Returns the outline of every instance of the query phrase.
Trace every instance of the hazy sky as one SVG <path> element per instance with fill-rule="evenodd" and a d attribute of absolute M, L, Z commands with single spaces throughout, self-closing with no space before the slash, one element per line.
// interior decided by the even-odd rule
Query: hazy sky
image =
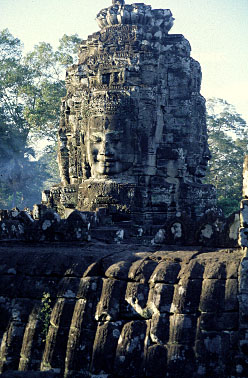
<path fill-rule="evenodd" d="M 145 2 L 155 8 L 170 8 L 175 19 L 174 26 L 169 33 L 182 33 L 189 41 L 192 48 L 192 57 L 201 63 L 203 75 L 202 94 L 206 97 L 218 97 L 223 98 L 232 103 L 248 122 L 248 0 L 149 0 Z M 11 33 L 23 42 L 26 50 L 31 50 L 34 45 L 42 41 L 49 42 L 55 46 L 63 34 L 72 34 L 77 33 L 81 38 L 86 39 L 88 35 L 98 30 L 95 17 L 99 10 L 111 5 L 112 0 L 0 0 L 0 29 L 8 28 Z M 127 5 L 137 1 L 126 0 Z"/>

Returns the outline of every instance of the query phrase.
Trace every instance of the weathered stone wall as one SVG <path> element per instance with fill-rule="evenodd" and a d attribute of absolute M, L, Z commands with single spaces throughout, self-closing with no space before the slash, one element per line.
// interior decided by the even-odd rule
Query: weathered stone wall
<path fill-rule="evenodd" d="M 239 315 L 239 271 L 243 253 L 240 249 L 217 250 L 197 248 L 182 248 L 172 247 L 162 250 L 126 245 L 91 245 L 83 247 L 53 244 L 41 247 L 8 244 L 0 247 L 0 335 L 1 339 L 0 362 L 2 371 L 49 371 L 57 376 L 74 377 L 174 377 L 247 377 L 248 373 L 245 358 L 240 349 L 240 341 L 247 332 L 247 324 L 244 328 L 244 317 L 247 313 Z M 42 306 L 41 300 L 44 292 L 50 294 L 52 301 L 48 335 L 42 343 L 43 324 L 40 317 Z M 247 351 L 242 341 L 243 354 Z"/>

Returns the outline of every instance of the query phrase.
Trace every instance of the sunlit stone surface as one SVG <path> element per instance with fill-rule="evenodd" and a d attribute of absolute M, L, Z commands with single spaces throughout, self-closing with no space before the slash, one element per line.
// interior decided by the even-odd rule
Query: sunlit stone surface
<path fill-rule="evenodd" d="M 52 189 L 45 204 L 54 208 L 63 216 L 67 208 L 76 208 L 82 211 L 92 211 L 105 206 L 111 214 L 119 214 L 119 219 L 131 219 L 140 224 L 160 224 L 180 214 L 198 220 L 206 210 L 215 206 L 215 190 L 210 186 L 202 184 L 210 154 L 208 150 L 205 114 L 205 99 L 200 95 L 201 73 L 200 64 L 190 57 L 190 43 L 180 34 L 167 34 L 174 22 L 170 9 L 154 9 L 142 3 L 125 5 L 123 1 L 113 1 L 113 5 L 100 11 L 97 16 L 100 31 L 90 36 L 80 46 L 78 63 L 70 68 L 66 73 L 67 95 L 63 100 L 59 133 L 59 162 L 62 184 Z"/>

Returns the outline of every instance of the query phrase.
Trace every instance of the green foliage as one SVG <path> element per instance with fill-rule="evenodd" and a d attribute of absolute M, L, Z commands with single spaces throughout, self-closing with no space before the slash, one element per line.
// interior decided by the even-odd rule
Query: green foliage
<path fill-rule="evenodd" d="M 222 210 L 225 215 L 228 216 L 235 212 L 239 210 L 240 204 L 240 200 L 235 199 L 231 198 L 219 198 L 218 203 L 218 205 Z"/>
<path fill-rule="evenodd" d="M 49 43 L 42 42 L 35 46 L 33 51 L 24 56 L 22 50 L 22 45 L 19 39 L 14 38 L 6 28 L 0 34 L 0 161 L 0 206 L 5 208 L 31 206 L 36 202 L 40 202 L 41 192 L 45 184 L 58 180 L 58 169 L 54 152 L 57 138 L 61 99 L 65 94 L 64 70 L 67 64 L 74 62 L 76 58 L 76 53 L 80 40 L 77 35 L 70 36 L 64 35 L 56 52 Z M 41 141 L 50 141 L 50 150 L 43 150 L 43 157 L 36 159 L 37 145 Z"/>
<path fill-rule="evenodd" d="M 42 304 L 39 315 L 39 320 L 41 321 L 42 327 L 41 334 L 43 343 L 44 341 L 45 343 L 48 332 L 50 324 L 50 319 L 52 310 L 51 305 L 51 298 L 49 293 L 44 292 L 41 300 Z"/>
<path fill-rule="evenodd" d="M 64 34 L 62 38 L 61 38 L 59 42 L 60 42 L 56 56 L 58 60 L 62 66 L 66 67 L 69 65 L 71 65 L 76 62 L 77 58 L 78 51 L 79 45 L 81 41 L 77 34 L 76 34 L 69 36 L 65 34 Z"/>
<path fill-rule="evenodd" d="M 38 162 L 41 166 L 44 172 L 46 172 L 46 178 L 43 182 L 41 186 L 42 190 L 47 189 L 56 184 L 60 181 L 59 171 L 57 161 L 57 144 L 58 143 L 46 146 L 44 150 L 43 149 L 43 153 L 39 159 Z"/>
<path fill-rule="evenodd" d="M 25 118 L 29 124 L 32 131 L 31 135 L 33 140 L 37 141 L 41 138 L 46 138 L 46 139 L 55 143 L 57 138 L 57 131 L 59 123 L 60 103 L 61 98 L 65 95 L 65 88 L 64 84 L 60 81 L 56 82 L 50 82 L 45 80 L 35 86 L 33 92 L 33 96 L 29 100 L 27 104 L 24 109 L 23 113 Z"/>
<path fill-rule="evenodd" d="M 234 107 L 221 99 L 214 98 L 207 101 L 207 120 L 209 139 L 209 145 L 212 156 L 205 181 L 214 185 L 217 189 L 218 203 L 223 210 L 225 215 L 228 216 L 233 212 L 239 210 L 239 203 L 241 199 L 242 191 L 242 178 L 243 162 L 247 147 L 247 137 L 246 122 L 242 119 L 241 115 L 237 113 Z"/>
<path fill-rule="evenodd" d="M 209 133 L 221 131 L 227 133 L 232 132 L 234 136 L 243 138 L 245 133 L 247 133 L 247 126 L 245 120 L 241 116 L 236 110 L 235 107 L 224 100 L 219 98 L 211 98 L 207 100 L 207 111 L 208 129 Z"/>
<path fill-rule="evenodd" d="M 9 59 L 9 60 L 14 59 L 20 59 L 21 55 L 21 43 L 19 39 L 12 36 L 8 30 L 9 29 L 4 29 L 0 34 L 0 52 L 1 50 L 0 59 L 2 61 Z"/>
<path fill-rule="evenodd" d="M 31 156 L 34 155 L 34 151 L 28 146 L 27 141 L 29 130 L 27 122 L 23 115 L 23 99 L 21 94 L 23 86 L 27 85 L 30 79 L 30 71 L 22 64 L 21 57 L 21 44 L 19 40 L 15 38 L 5 29 L 0 35 L 0 49 L 1 53 L 0 64 L 0 135 L 1 139 L 0 150 L 0 203 L 12 200 L 12 205 L 15 206 L 18 195 L 17 192 L 22 191 L 25 184 L 26 175 Z"/>

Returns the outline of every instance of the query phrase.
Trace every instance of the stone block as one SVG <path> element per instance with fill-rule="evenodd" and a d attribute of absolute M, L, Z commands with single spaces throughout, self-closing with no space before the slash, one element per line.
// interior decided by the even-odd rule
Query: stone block
<path fill-rule="evenodd" d="M 211 331 L 209 332 L 204 332 L 198 333 L 197 340 L 195 346 L 195 351 L 198 362 L 199 365 L 203 364 L 205 367 L 205 374 L 211 374 L 213 376 L 221 377 L 222 376 L 228 376 L 233 369 L 233 362 L 232 358 L 233 352 L 237 347 L 237 338 L 233 337 L 234 335 L 232 331 L 228 331 L 218 332 Z"/>
<path fill-rule="evenodd" d="M 174 286 L 169 284 L 156 283 L 156 284 L 152 286 L 149 293 L 148 304 L 148 309 L 149 307 L 151 313 L 170 313 L 171 310 L 172 312 L 172 306 L 174 291 Z"/>
<path fill-rule="evenodd" d="M 100 300 L 97 306 L 95 317 L 96 321 L 115 321 L 120 319 L 120 307 L 121 299 L 124 300 L 126 286 L 125 282 L 112 279 L 103 279 L 103 284 L 101 296 Z"/>
<path fill-rule="evenodd" d="M 165 346 L 155 344 L 155 345 L 150 346 L 147 351 L 146 360 L 146 366 L 145 370 L 148 377 L 155 377 L 160 378 L 164 377 L 167 370 L 167 350 Z"/>
<path fill-rule="evenodd" d="M 185 378 L 191 378 L 195 369 L 196 363 L 194 355 L 194 352 L 192 348 L 186 345 L 169 344 L 167 347 L 168 354 L 167 361 L 168 366 L 167 371 L 168 376 L 175 378 L 180 377 Z"/>
<path fill-rule="evenodd" d="M 90 329 L 91 325 L 94 329 L 95 325 L 95 317 L 98 306 L 100 306 L 99 302 L 101 297 L 102 291 L 102 287 L 103 283 L 101 278 L 95 277 L 86 277 L 81 280 L 77 296 L 77 300 L 75 306 L 73 315 L 72 322 L 73 327 L 80 329 L 87 325 Z M 109 298 L 105 300 L 108 303 Z"/>
<path fill-rule="evenodd" d="M 51 324 L 56 327 L 58 327 L 69 328 L 71 323 L 72 318 L 75 306 L 75 300 L 73 299 L 62 298 L 58 298 L 55 303 L 52 309 L 50 320 Z"/>
<path fill-rule="evenodd" d="M 120 336 L 124 323 L 123 321 L 118 321 L 116 322 L 106 322 L 98 324 L 93 349 L 91 368 L 90 370 L 95 374 L 101 374 L 101 372 L 111 372 L 113 368 L 116 354 L 116 349 L 117 349 Z"/>
<path fill-rule="evenodd" d="M 66 354 L 65 361 L 65 372 L 68 372 L 72 377 L 77 375 L 82 371 L 89 374 L 92 353 L 95 337 L 96 330 L 97 324 L 94 329 L 88 329 L 87 324 L 83 324 L 82 328 L 80 329 L 72 327 L 70 329 L 68 337 Z"/>
<path fill-rule="evenodd" d="M 199 306 L 199 302 L 202 295 L 201 285 L 202 281 L 200 280 L 194 280 L 190 279 L 188 280 L 184 279 L 179 281 L 178 285 L 176 285 L 173 300 L 171 307 L 171 313 L 180 313 L 184 314 L 189 313 L 194 313 L 198 310 Z"/>
<path fill-rule="evenodd" d="M 57 296 L 60 297 L 71 299 L 75 299 L 78 295 L 80 282 L 80 278 L 76 277 L 64 277 L 59 281 L 58 286 Z"/>
<path fill-rule="evenodd" d="M 202 287 L 202 291 L 200 303 L 199 307 L 200 311 L 207 312 L 224 311 L 225 307 L 225 281 L 214 279 L 205 279 L 203 282 Z"/>
<path fill-rule="evenodd" d="M 138 281 L 142 283 L 148 282 L 156 267 L 157 267 L 157 263 L 152 260 L 148 259 L 143 259 L 143 260 L 135 262 L 134 262 L 130 268 L 128 276 L 130 280 Z"/>
<path fill-rule="evenodd" d="M 196 336 L 194 331 L 192 331 L 196 329 L 197 318 L 195 314 L 174 314 L 170 316 L 170 334 L 169 343 L 176 344 L 180 344 L 189 346 L 194 344 L 195 340 L 195 336 Z"/>
<path fill-rule="evenodd" d="M 145 363 L 144 352 L 143 354 L 146 331 L 146 322 L 137 320 L 125 324 L 120 335 L 118 345 L 116 350 L 116 354 L 114 366 L 114 374 L 140 377 L 144 375 Z"/>
<path fill-rule="evenodd" d="M 201 313 L 201 315 L 199 321 L 199 325 L 202 330 L 207 331 L 225 331 L 238 330 L 239 326 L 239 316 L 238 312 L 226 312 L 218 313 L 212 312 L 207 312 L 205 313 Z"/>
<path fill-rule="evenodd" d="M 154 313 L 150 322 L 150 334 L 149 334 L 151 341 L 152 344 L 157 344 L 164 345 L 168 343 L 169 337 L 169 326 L 170 322 L 169 315 L 168 313 Z"/>
<path fill-rule="evenodd" d="M 158 282 L 169 284 L 173 284 L 177 283 L 178 279 L 178 274 L 180 271 L 181 267 L 179 263 L 175 262 L 173 262 L 161 261 L 157 266 L 153 272 L 153 273 L 150 278 L 149 282 L 154 283 L 160 283 Z"/>
<path fill-rule="evenodd" d="M 151 312 L 148 301 L 149 287 L 150 286 L 135 282 L 128 282 L 126 288 L 125 297 L 125 301 L 121 303 L 121 318 L 142 318 L 146 319 L 151 317 Z"/>

